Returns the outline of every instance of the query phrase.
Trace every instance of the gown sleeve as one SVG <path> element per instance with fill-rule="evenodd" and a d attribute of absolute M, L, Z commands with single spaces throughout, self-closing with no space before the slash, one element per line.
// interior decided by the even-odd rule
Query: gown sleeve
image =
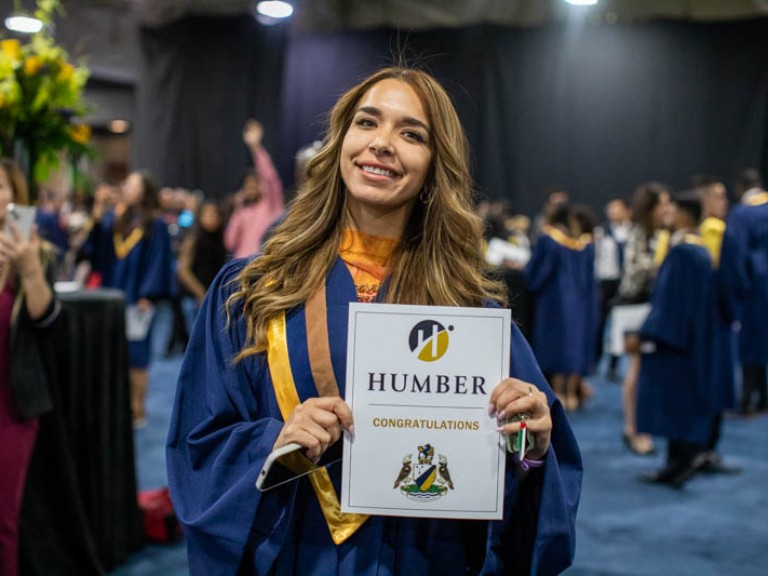
<path fill-rule="evenodd" d="M 748 234 L 749 226 L 744 220 L 745 210 L 743 206 L 736 206 L 729 216 L 722 244 L 718 277 L 718 284 L 722 294 L 722 300 L 727 316 L 733 319 L 739 319 L 741 312 L 741 302 L 750 289 L 750 281 L 747 268 L 747 260 L 749 240 Z"/>
<path fill-rule="evenodd" d="M 257 476 L 283 425 L 277 406 L 273 408 L 264 389 L 270 385 L 266 363 L 260 356 L 252 356 L 234 364 L 233 358 L 245 343 L 245 329 L 240 308 L 231 308 L 228 322 L 225 308 L 227 299 L 235 289 L 232 283 L 246 261 L 234 260 L 220 271 L 205 298 L 192 334 L 180 373 L 166 448 L 169 485 L 175 510 L 184 530 L 187 540 L 190 575 L 237 574 L 252 531 L 260 532 L 266 541 L 285 528 L 295 497 L 295 489 L 277 490 L 262 494 L 255 487 Z M 259 552 L 262 558 L 276 554 L 280 544 Z"/>
<path fill-rule="evenodd" d="M 572 564 L 575 552 L 575 521 L 580 497 L 582 474 L 581 454 L 561 403 L 556 398 L 540 370 L 530 347 L 517 327 L 513 325 L 511 364 L 511 373 L 514 377 L 534 384 L 548 396 L 553 426 L 550 445 L 543 468 L 532 469 L 522 482 L 518 482 L 512 474 L 507 476 L 505 520 L 491 526 L 490 543 L 503 563 L 503 573 L 510 574 L 553 575 L 559 574 Z"/>
<path fill-rule="evenodd" d="M 152 230 L 145 251 L 142 273 L 139 278 L 137 293 L 137 298 L 164 298 L 170 296 L 172 291 L 173 260 L 170 237 L 166 226 L 162 220 L 157 219 L 152 222 Z"/>
<path fill-rule="evenodd" d="M 535 293 L 541 291 L 550 277 L 554 273 L 556 266 L 556 251 L 551 249 L 553 242 L 548 236 L 542 235 L 536 243 L 533 249 L 532 256 L 525 269 L 526 282 L 528 290 Z"/>
<path fill-rule="evenodd" d="M 114 259 L 113 238 L 113 230 L 114 212 L 107 212 L 99 222 L 94 222 L 81 247 L 79 253 L 80 258 L 89 261 L 92 269 L 103 276 L 108 275 Z"/>

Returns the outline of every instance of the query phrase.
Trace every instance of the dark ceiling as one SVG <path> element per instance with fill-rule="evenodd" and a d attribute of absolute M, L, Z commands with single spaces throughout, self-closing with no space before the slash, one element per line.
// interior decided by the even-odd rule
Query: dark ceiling
<path fill-rule="evenodd" d="M 563 21 L 573 18 L 584 18 L 609 24 L 616 24 L 660 18 L 718 21 L 768 16 L 768 0 L 601 0 L 595 7 L 573 7 L 560 0 L 293 0 L 296 12 L 289 25 L 296 31 L 325 31 L 346 28 L 362 29 L 386 26 L 408 29 L 457 27 L 483 23 L 516 26 L 536 26 L 555 21 Z M 224 15 L 253 12 L 257 0 L 62 0 L 66 13 L 57 23 L 57 35 L 73 55 L 86 56 L 94 77 L 119 82 L 134 82 L 138 72 L 138 52 L 135 27 L 159 25 L 188 14 Z M 0 16 L 4 16 L 13 10 L 15 0 L 0 0 Z M 23 9 L 33 9 L 34 0 L 19 0 Z"/>

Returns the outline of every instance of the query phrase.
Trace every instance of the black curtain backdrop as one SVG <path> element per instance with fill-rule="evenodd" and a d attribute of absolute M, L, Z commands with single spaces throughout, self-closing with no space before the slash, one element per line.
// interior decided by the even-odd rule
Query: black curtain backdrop
<path fill-rule="evenodd" d="M 294 155 L 300 147 L 322 136 L 326 113 L 338 96 L 368 73 L 401 57 L 434 73 L 452 94 L 471 144 L 474 173 L 480 192 L 490 197 L 510 199 L 516 210 L 533 215 L 539 208 L 545 188 L 556 183 L 567 187 L 575 200 L 599 207 L 612 196 L 629 196 L 637 183 L 654 178 L 681 189 L 693 173 L 715 173 L 731 184 L 736 173 L 745 166 L 768 168 L 767 140 L 768 122 L 768 20 L 712 24 L 661 22 L 614 26 L 575 22 L 522 30 L 490 26 L 408 33 L 389 30 L 302 35 L 261 28 L 244 18 L 219 19 L 213 28 L 202 29 L 203 20 L 188 19 L 159 31 L 145 31 L 142 38 L 148 61 L 143 116 L 154 119 L 138 133 L 137 159 L 152 159 L 159 174 L 176 183 L 200 187 L 218 194 L 229 191 L 248 160 L 240 138 L 241 121 L 250 114 L 263 120 L 267 128 L 266 142 L 288 187 L 292 184 Z"/>
<path fill-rule="evenodd" d="M 209 195 L 220 197 L 239 189 L 245 167 L 253 166 L 242 140 L 242 128 L 249 117 L 258 118 L 265 127 L 264 143 L 268 149 L 275 150 L 279 141 L 280 100 L 283 56 L 285 51 L 285 26 L 263 27 L 249 16 L 219 18 L 205 17 L 188 17 L 167 26 L 141 29 L 140 40 L 144 65 L 138 92 L 137 124 L 133 145 L 134 168 L 151 170 L 160 185 L 181 186 L 201 189 Z"/>

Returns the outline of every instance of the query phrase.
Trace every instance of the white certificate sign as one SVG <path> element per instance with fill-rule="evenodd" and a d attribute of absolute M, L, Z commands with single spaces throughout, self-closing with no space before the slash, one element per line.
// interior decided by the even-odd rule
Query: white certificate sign
<path fill-rule="evenodd" d="M 354 438 L 344 440 L 341 500 L 341 512 L 397 516 L 472 519 L 502 519 L 506 452 L 494 418 L 488 415 L 489 398 L 494 387 L 509 375 L 510 331 L 510 310 L 483 308 L 468 308 L 352 303 L 349 310 L 349 332 L 345 398 L 354 415 Z"/>

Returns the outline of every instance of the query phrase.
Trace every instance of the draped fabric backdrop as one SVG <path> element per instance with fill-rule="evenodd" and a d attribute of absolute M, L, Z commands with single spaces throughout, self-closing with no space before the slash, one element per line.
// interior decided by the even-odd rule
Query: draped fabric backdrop
<path fill-rule="evenodd" d="M 544 189 L 555 183 L 568 187 L 575 199 L 598 208 L 610 197 L 627 196 L 642 181 L 655 178 L 681 189 L 692 174 L 703 172 L 721 175 L 729 186 L 740 169 L 753 165 L 768 171 L 768 25 L 768 19 L 731 23 L 654 22 L 631 25 L 599 25 L 575 22 L 525 29 L 484 26 L 408 33 L 390 30 L 355 31 L 329 34 L 290 34 L 286 29 L 258 27 L 249 17 L 216 19 L 189 18 L 161 29 L 142 31 L 147 70 L 143 78 L 135 146 L 137 167 L 152 167 L 164 184 L 198 187 L 218 196 L 234 189 L 248 160 L 239 132 L 248 115 L 261 119 L 266 127 L 266 142 L 288 187 L 293 181 L 293 157 L 300 147 L 322 136 L 326 113 L 338 96 L 368 73 L 403 57 L 435 74 L 452 94 L 471 144 L 474 174 L 481 194 L 510 200 L 516 210 L 531 214 L 539 209 Z"/>
<path fill-rule="evenodd" d="M 151 170 L 161 185 L 200 188 L 209 195 L 221 197 L 238 189 L 245 169 L 251 162 L 242 139 L 242 128 L 248 117 L 257 117 L 265 126 L 265 146 L 274 151 L 279 141 L 280 100 L 285 31 L 281 27 L 265 28 L 249 17 L 188 17 L 166 26 L 142 30 L 140 38 L 144 65 L 137 96 L 137 125 L 133 144 L 134 168 Z"/>

